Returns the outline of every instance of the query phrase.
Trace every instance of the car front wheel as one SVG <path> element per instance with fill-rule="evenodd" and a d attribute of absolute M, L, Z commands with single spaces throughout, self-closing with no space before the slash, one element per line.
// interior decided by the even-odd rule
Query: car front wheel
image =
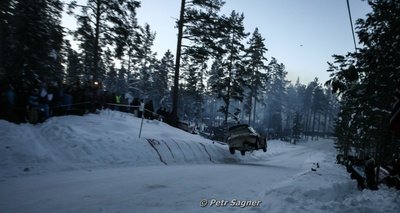
<path fill-rule="evenodd" d="M 235 154 L 235 149 L 230 147 L 229 150 L 231 154 Z"/>
<path fill-rule="evenodd" d="M 240 151 L 242 156 L 246 155 L 245 154 L 245 151 L 243 150 Z"/>

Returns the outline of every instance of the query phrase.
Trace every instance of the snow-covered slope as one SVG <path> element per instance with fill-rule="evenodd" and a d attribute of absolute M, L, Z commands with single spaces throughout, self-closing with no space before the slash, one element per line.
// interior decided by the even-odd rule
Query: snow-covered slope
<path fill-rule="evenodd" d="M 271 203 L 263 212 L 327 212 L 352 212 L 374 213 L 377 212 L 400 212 L 400 193 L 398 190 L 381 185 L 378 191 L 365 190 L 361 191 L 357 189 L 357 184 L 356 180 L 351 180 L 350 175 L 343 166 L 335 163 L 335 151 L 332 146 L 326 146 L 327 144 L 323 141 L 312 141 L 298 145 L 309 151 L 305 156 L 303 163 L 309 167 L 303 171 L 282 181 L 270 188 L 263 195 L 264 199 Z M 274 161 L 279 160 L 280 156 L 274 157 Z M 289 164 L 293 164 L 292 160 L 288 160 Z M 301 153 L 301 149 L 294 153 Z"/>
<path fill-rule="evenodd" d="M 102 168 L 124 166 L 168 165 L 194 163 L 198 164 L 248 161 L 261 159 L 279 150 L 269 150 L 268 154 L 262 152 L 246 153 L 247 156 L 231 155 L 226 146 L 172 127 L 162 122 L 154 120 L 144 120 L 141 137 L 139 135 L 141 120 L 129 114 L 116 111 L 105 110 L 98 114 L 90 114 L 83 116 L 72 116 L 54 117 L 42 124 L 35 125 L 27 124 L 17 125 L 0 119 L 0 145 L 0 177 L 9 177 L 23 175 L 47 173 L 53 171 L 80 169 Z"/>
<path fill-rule="evenodd" d="M 335 151 L 331 140 L 303 142 L 295 146 L 282 141 L 268 141 L 268 153 L 257 151 L 242 156 L 238 153 L 232 156 L 226 146 L 171 127 L 161 122 L 144 120 L 142 136 L 138 138 L 141 121 L 129 114 L 111 111 L 103 111 L 99 114 L 91 114 L 83 116 L 74 116 L 54 117 L 42 124 L 36 125 L 25 124 L 17 125 L 0 120 L 0 212 L 249 212 L 400 212 L 400 191 L 383 187 L 377 191 L 358 191 L 356 182 L 350 178 L 344 167 L 335 163 Z M 242 202 L 257 202 L 259 206 L 241 206 Z"/>

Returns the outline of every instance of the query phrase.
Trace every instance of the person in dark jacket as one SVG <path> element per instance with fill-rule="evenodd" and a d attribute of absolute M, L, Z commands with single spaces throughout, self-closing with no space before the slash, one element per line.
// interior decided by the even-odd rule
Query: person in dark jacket
<path fill-rule="evenodd" d="M 35 89 L 32 89 L 30 94 L 28 97 L 26 109 L 27 109 L 28 120 L 30 123 L 35 124 L 38 122 L 39 106 L 39 90 L 34 88 Z"/>
<path fill-rule="evenodd" d="M 133 114 L 136 116 L 134 117 L 139 117 L 139 111 L 138 113 L 140 104 L 139 98 L 134 98 L 130 104 L 132 107 L 133 105 L 132 110 L 133 108 Z"/>
<path fill-rule="evenodd" d="M 139 112 L 138 117 L 141 118 L 144 116 L 145 106 L 143 99 L 141 99 L 139 105 L 139 109 L 138 107 Z"/>
<path fill-rule="evenodd" d="M 144 109 L 145 107 L 144 117 L 147 119 L 153 119 L 153 116 L 154 108 L 152 100 L 150 100 L 145 104 Z"/>
<path fill-rule="evenodd" d="M 39 106 L 39 111 L 43 113 L 44 117 L 40 117 L 40 120 L 43 121 L 50 117 L 49 106 L 50 101 L 53 99 L 53 94 L 48 92 L 46 84 L 43 84 L 42 87 L 39 92 L 39 96 L 38 100 Z"/>
<path fill-rule="evenodd" d="M 15 120 L 14 108 L 15 106 L 15 92 L 14 87 L 12 84 L 8 84 L 8 87 L 5 93 L 6 99 L 6 117 L 11 121 Z"/>

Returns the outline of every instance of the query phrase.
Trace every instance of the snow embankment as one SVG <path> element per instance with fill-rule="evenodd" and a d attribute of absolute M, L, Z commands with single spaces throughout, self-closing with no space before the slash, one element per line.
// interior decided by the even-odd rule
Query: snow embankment
<path fill-rule="evenodd" d="M 245 157 L 238 153 L 234 155 L 230 154 L 226 145 L 222 145 L 197 135 L 190 134 L 186 132 L 172 127 L 162 122 L 151 120 L 144 120 L 141 137 L 139 135 L 141 120 L 127 113 L 106 110 L 98 114 L 90 114 L 83 116 L 67 116 L 51 118 L 44 123 L 36 125 L 26 124 L 17 125 L 0 119 L 0 145 L 0 177 L 10 177 L 31 174 L 38 174 L 56 171 L 82 169 L 105 168 L 119 166 L 169 165 L 194 163 L 198 164 L 236 162 L 264 159 L 269 155 L 281 152 L 285 149 L 285 145 L 280 143 L 273 150 L 268 150 L 267 154 L 260 151 L 251 153 L 247 152 Z"/>
<path fill-rule="evenodd" d="M 316 142 L 308 142 L 298 145 L 305 147 L 313 146 L 314 152 L 310 153 L 304 162 L 309 165 L 309 169 L 285 180 L 267 190 L 260 196 L 268 203 L 263 210 L 265 212 L 363 212 L 367 213 L 380 212 L 400 212 L 400 193 L 398 190 L 381 185 L 379 190 L 375 191 L 367 190 L 360 191 L 357 187 L 357 181 L 350 179 L 350 174 L 346 172 L 345 167 L 335 163 L 335 152 L 332 147 L 321 146 L 321 149 L 314 149 L 325 142 L 323 140 Z"/>

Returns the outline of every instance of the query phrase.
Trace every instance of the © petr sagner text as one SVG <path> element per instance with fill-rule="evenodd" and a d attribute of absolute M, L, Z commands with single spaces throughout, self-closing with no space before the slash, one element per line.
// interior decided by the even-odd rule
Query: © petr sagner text
<path fill-rule="evenodd" d="M 249 200 L 241 200 L 235 199 L 229 200 L 209 199 L 203 199 L 202 201 L 201 199 L 200 206 L 203 207 L 209 206 L 212 207 L 237 207 L 241 208 L 252 207 L 259 207 L 262 202 L 263 201 Z"/>

